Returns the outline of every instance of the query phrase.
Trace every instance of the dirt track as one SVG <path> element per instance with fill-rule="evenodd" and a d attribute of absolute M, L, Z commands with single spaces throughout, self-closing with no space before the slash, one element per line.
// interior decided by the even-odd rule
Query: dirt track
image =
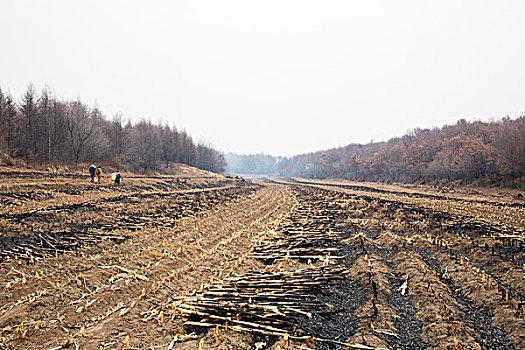
<path fill-rule="evenodd" d="M 524 283 L 523 205 L 503 206 L 493 200 L 440 198 L 389 191 L 311 183 L 283 183 L 249 184 L 233 179 L 200 175 L 181 180 L 166 177 L 131 179 L 121 187 L 91 185 L 82 178 L 77 182 L 63 176 L 50 180 L 40 173 L 2 174 L 0 183 L 17 183 L 2 190 L 0 286 L 0 310 L 1 348 L 160 349 L 283 349 L 289 337 L 289 349 L 384 348 L 391 349 L 525 349 Z"/>

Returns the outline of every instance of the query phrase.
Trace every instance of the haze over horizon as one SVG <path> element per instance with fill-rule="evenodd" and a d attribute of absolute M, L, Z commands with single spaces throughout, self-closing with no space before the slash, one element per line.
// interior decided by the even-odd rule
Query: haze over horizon
<path fill-rule="evenodd" d="M 31 81 L 40 92 L 47 84 L 58 96 L 96 104 L 109 117 L 118 112 L 134 120 L 144 117 L 186 129 L 197 140 L 210 140 L 213 146 L 224 152 L 293 155 L 357 143 L 385 140 L 417 127 L 438 127 L 464 118 L 468 120 L 514 117 L 524 113 L 525 51 L 525 2 L 517 0 L 497 1 L 377 1 L 357 2 L 341 1 L 188 1 L 170 2 L 53 0 L 44 2 L 33 0 L 0 0 L 0 29 L 3 34 L 3 52 L 0 56 L 0 89 L 10 91 L 17 101 Z"/>

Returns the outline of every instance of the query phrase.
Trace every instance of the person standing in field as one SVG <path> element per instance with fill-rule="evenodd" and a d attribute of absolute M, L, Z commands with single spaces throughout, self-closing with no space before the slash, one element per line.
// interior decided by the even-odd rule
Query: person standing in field
<path fill-rule="evenodd" d="M 95 177 L 96 177 L 95 181 L 96 183 L 100 183 L 102 174 L 102 170 L 100 166 L 98 166 L 97 168 L 96 166 L 95 173 Z"/>
<path fill-rule="evenodd" d="M 93 183 L 95 182 L 95 178 L 96 166 L 94 165 L 90 165 L 89 170 L 90 175 L 91 179 L 92 184 Z"/>

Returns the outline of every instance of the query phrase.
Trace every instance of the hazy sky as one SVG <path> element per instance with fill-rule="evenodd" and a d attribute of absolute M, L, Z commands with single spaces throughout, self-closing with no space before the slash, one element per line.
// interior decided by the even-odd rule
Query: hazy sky
<path fill-rule="evenodd" d="M 62 98 L 79 98 L 90 105 L 97 104 L 108 117 L 119 111 L 134 120 L 143 117 L 186 128 L 197 140 L 206 140 L 222 151 L 287 155 L 402 135 L 410 128 L 439 126 L 455 122 L 458 118 L 489 120 L 507 115 L 514 117 L 525 112 L 525 1 L 479 0 L 350 1 L 265 0 L 153 1 L 0 0 L 0 88 L 10 91 L 17 100 L 30 81 L 40 90 L 47 84 Z"/>

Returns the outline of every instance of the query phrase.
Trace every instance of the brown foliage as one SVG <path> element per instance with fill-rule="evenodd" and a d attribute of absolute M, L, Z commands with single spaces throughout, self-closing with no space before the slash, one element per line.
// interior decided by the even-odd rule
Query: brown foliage
<path fill-rule="evenodd" d="M 494 122 L 468 122 L 462 119 L 454 125 L 431 129 L 414 129 L 402 137 L 365 145 L 354 144 L 325 151 L 295 156 L 281 161 L 279 170 L 282 175 L 321 178 L 338 177 L 356 180 L 395 182 L 419 182 L 484 181 L 489 180 L 494 183 L 509 183 L 515 180 L 519 181 L 525 174 L 525 116 L 512 120 L 507 118 Z"/>

